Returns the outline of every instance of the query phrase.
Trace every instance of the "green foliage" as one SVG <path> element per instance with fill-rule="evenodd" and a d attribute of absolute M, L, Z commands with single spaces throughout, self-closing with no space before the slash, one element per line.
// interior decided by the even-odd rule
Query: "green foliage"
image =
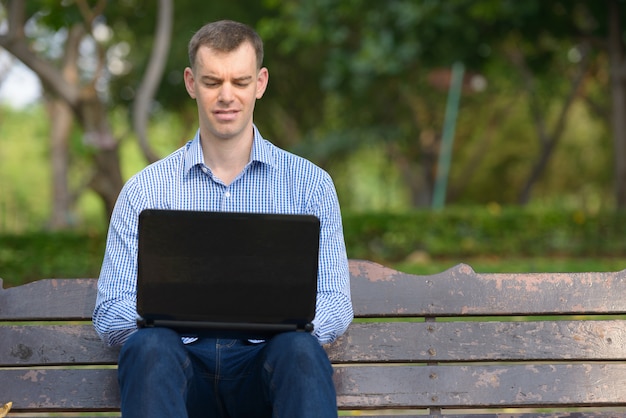
<path fill-rule="evenodd" d="M 0 235 L 0 278 L 4 279 L 5 284 L 15 285 L 43 278 L 64 278 L 97 277 L 103 257 L 105 240 L 102 234 L 93 234 L 66 232 L 53 233 L 35 232 L 21 235 Z"/>
<path fill-rule="evenodd" d="M 483 256 L 562 256 L 573 257 L 626 256 L 626 243 L 623 239 L 626 233 L 626 213 L 618 212 L 586 213 L 582 211 L 544 210 L 528 210 L 512 207 L 503 208 L 494 204 L 485 208 L 454 208 L 441 211 L 415 211 L 399 214 L 364 214 L 344 213 L 344 228 L 349 257 L 394 262 L 401 261 L 420 253 L 430 257 L 453 257 L 457 258 Z"/>
<path fill-rule="evenodd" d="M 502 204 L 518 203 L 541 152 L 540 143 L 552 132 L 579 65 L 585 41 L 596 30 L 600 33 L 606 22 L 606 4 L 592 7 L 585 1 L 493 0 L 423 1 L 399 0 L 376 2 L 363 0 L 321 1 L 286 0 L 267 2 L 277 15 L 261 19 L 258 28 L 271 52 L 270 87 L 259 109 L 259 118 L 269 137 L 281 143 L 287 135 L 299 135 L 296 147 L 311 159 L 326 151 L 336 156 L 353 147 L 354 139 L 382 144 L 378 150 L 397 167 L 410 194 L 412 207 L 424 206 L 430 199 L 443 120 L 447 71 L 453 62 L 463 62 L 467 70 L 467 85 L 483 76 L 483 88 L 474 90 L 470 84 L 465 86 L 460 108 L 450 182 L 449 202 L 476 204 L 496 201 Z M 609 168 L 601 127 L 586 137 L 586 143 L 602 144 L 603 155 L 593 161 L 593 170 L 597 167 Z M 264 112 L 280 107 L 280 102 L 289 104 L 288 112 L 293 119 L 271 119 L 273 114 Z M 561 170 L 544 171 L 541 183 L 560 177 Z M 570 128 L 558 145 L 568 143 L 576 133 Z M 540 184 L 532 189 L 540 197 L 549 196 Z M 600 78 L 590 78 L 586 88 L 595 90 Z M 326 156 L 320 161 L 328 169 L 333 158 Z M 600 193 L 604 198 L 612 192 L 609 184 Z M 578 176 L 580 181 L 591 178 L 586 170 Z M 606 104 L 606 90 L 604 96 L 598 95 L 598 103 Z M 577 120 L 570 116 L 567 122 L 578 126 Z M 374 141 L 362 132 L 375 133 Z"/>

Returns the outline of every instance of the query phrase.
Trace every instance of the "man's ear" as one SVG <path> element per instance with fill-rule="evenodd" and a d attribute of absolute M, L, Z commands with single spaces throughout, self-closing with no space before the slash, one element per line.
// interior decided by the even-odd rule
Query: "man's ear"
<path fill-rule="evenodd" d="M 269 79 L 269 73 L 267 68 L 263 67 L 259 71 L 257 78 L 257 85 L 256 98 L 259 99 L 263 96 L 266 89 L 268 85 Z"/>
<path fill-rule="evenodd" d="M 196 98 L 195 89 L 195 78 L 193 72 L 193 71 L 190 67 L 186 67 L 184 71 L 184 81 L 186 89 L 191 98 L 194 99 Z"/>

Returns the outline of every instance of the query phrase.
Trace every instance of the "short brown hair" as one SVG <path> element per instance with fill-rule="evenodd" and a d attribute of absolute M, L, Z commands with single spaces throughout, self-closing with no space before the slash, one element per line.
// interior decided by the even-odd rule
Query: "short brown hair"
<path fill-rule="evenodd" d="M 200 46 L 206 46 L 217 51 L 224 52 L 232 52 L 245 42 L 250 42 L 256 52 L 257 70 L 262 67 L 264 53 L 262 40 L 256 31 L 249 26 L 245 24 L 229 20 L 222 20 L 209 23 L 200 28 L 193 36 L 190 41 L 188 47 L 189 60 L 191 68 L 195 68 L 196 55 Z"/>

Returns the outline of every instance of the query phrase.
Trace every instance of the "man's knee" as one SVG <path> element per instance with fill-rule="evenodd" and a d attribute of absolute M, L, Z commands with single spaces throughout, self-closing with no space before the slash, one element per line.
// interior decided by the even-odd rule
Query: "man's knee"
<path fill-rule="evenodd" d="M 320 370 L 319 367 L 326 366 L 328 371 L 332 374 L 332 369 L 326 353 L 315 337 L 308 333 L 300 332 L 289 332 L 276 335 L 268 343 L 268 352 L 267 359 L 276 366 L 281 363 L 285 363 L 289 367 L 300 369 L 300 372 L 305 371 L 310 368 Z"/>
<path fill-rule="evenodd" d="M 316 352 L 320 348 L 320 344 L 312 334 L 304 332 L 286 332 L 284 333 L 280 333 L 274 336 L 269 342 L 269 344 L 273 344 L 281 346 L 297 352 Z"/>

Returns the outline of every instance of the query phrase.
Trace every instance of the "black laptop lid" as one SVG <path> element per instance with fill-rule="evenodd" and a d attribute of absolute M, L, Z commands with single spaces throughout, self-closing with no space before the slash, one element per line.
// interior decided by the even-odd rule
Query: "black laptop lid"
<path fill-rule="evenodd" d="M 245 336 L 246 323 L 259 332 L 247 335 L 268 335 L 262 330 L 265 323 L 270 331 L 277 324 L 286 324 L 304 330 L 314 318 L 317 283 L 320 220 L 312 215 L 294 215 L 164 210 L 149 209 L 142 212 L 139 218 L 137 309 L 144 323 L 158 325 L 159 321 L 190 334 L 208 332 L 212 328 L 226 330 L 230 328 L 241 330 Z"/>

